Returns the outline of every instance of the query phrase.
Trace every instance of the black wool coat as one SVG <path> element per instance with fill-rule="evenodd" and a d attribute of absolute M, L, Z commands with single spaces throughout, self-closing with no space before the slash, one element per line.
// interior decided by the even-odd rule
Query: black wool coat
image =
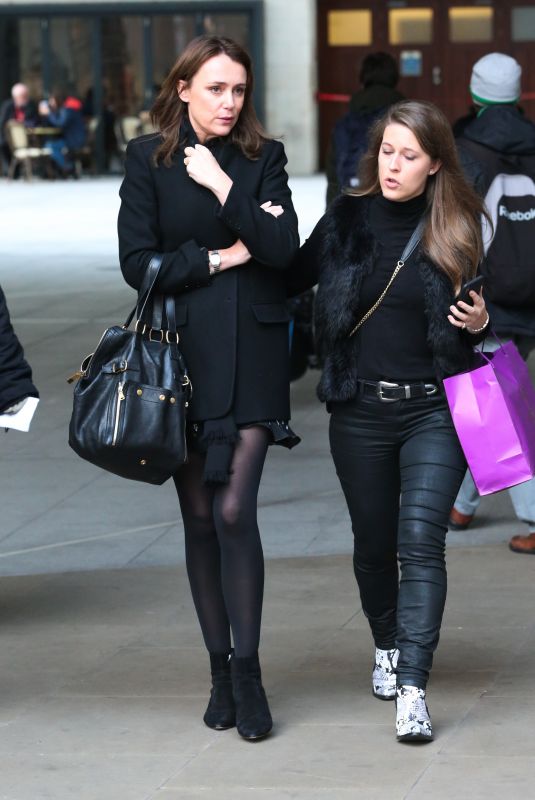
<path fill-rule="evenodd" d="M 287 278 L 289 294 L 294 294 L 318 282 L 315 310 L 315 329 L 318 350 L 324 365 L 317 396 L 324 402 L 346 401 L 355 398 L 357 391 L 359 341 L 358 334 L 350 338 L 348 334 L 368 309 L 359 307 L 360 290 L 363 278 L 372 273 L 380 245 L 374 237 L 369 227 L 369 211 L 371 198 L 343 195 L 333 202 L 297 255 Z M 484 337 L 472 335 L 451 325 L 446 317 L 455 294 L 453 285 L 445 273 L 428 260 L 419 249 L 416 254 L 418 268 L 424 287 L 425 314 L 428 322 L 428 338 L 437 380 L 470 368 L 473 363 L 473 346 Z M 407 349 L 412 345 L 407 340 Z"/>
<path fill-rule="evenodd" d="M 195 183 L 186 173 L 183 148 L 177 150 L 170 167 L 154 164 L 152 156 L 161 139 L 159 134 L 137 138 L 127 145 L 126 175 L 120 190 L 121 204 L 118 221 L 120 261 L 124 277 L 137 290 L 153 253 L 163 253 L 163 262 L 156 289 L 175 296 L 180 345 L 194 386 L 189 418 L 193 420 L 217 419 L 231 413 L 237 423 L 289 418 L 289 343 L 284 273 L 299 248 L 297 222 L 287 182 L 285 151 L 281 142 L 267 141 L 258 160 L 249 160 L 227 139 L 216 139 L 206 144 L 234 183 L 223 207 L 210 190 Z M 240 238 L 253 256 L 248 263 L 210 277 L 206 250 L 228 248 Z M 269 200 L 284 207 L 284 212 L 278 219 L 262 210 L 259 205 Z M 190 146 L 198 143 L 192 131 L 188 132 Z"/>
<path fill-rule="evenodd" d="M 25 359 L 22 347 L 12 327 L 4 293 L 0 287 L 0 413 L 18 401 L 29 396 L 39 397 L 39 393 L 32 381 L 32 373 L 29 365 Z"/>

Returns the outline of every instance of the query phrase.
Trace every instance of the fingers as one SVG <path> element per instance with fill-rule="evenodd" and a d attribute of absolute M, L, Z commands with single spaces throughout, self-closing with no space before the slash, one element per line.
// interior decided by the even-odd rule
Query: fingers
<path fill-rule="evenodd" d="M 267 201 L 259 206 L 268 213 L 272 214 L 275 217 L 277 217 L 284 213 L 284 208 L 280 205 L 273 205 L 271 201 Z"/>
<path fill-rule="evenodd" d="M 479 327 L 486 313 L 485 304 L 482 295 L 472 290 L 470 296 L 474 304 L 472 305 L 463 301 L 458 301 L 457 303 L 450 306 L 450 313 L 448 317 L 449 322 L 456 327 L 461 328 L 469 327 L 475 329 Z"/>

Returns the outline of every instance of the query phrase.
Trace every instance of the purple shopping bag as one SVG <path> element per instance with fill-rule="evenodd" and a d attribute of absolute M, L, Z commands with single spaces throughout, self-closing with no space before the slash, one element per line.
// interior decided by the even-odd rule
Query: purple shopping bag
<path fill-rule="evenodd" d="M 513 342 L 506 342 L 497 351 L 490 353 L 479 352 L 479 364 L 475 369 L 444 379 L 444 386 L 453 421 L 477 489 L 481 495 L 489 494 L 526 481 L 535 475 L 535 391 L 526 365 Z"/>

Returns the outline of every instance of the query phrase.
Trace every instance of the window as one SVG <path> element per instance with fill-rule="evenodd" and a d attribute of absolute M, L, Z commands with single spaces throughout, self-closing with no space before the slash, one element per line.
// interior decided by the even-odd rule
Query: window
<path fill-rule="evenodd" d="M 102 18 L 101 24 L 102 46 L 102 83 L 105 106 L 111 110 L 116 116 L 135 115 L 141 111 L 144 105 L 144 71 L 143 22 L 142 17 L 110 15 Z"/>
<path fill-rule="evenodd" d="M 7 52 L 11 51 L 12 55 L 16 57 L 12 60 L 18 61 L 11 77 L 10 84 L 21 81 L 29 87 L 30 97 L 36 101 L 43 98 L 44 91 L 43 86 L 43 71 L 41 45 L 41 23 L 40 19 L 27 18 L 18 21 L 18 41 L 12 39 L 5 43 L 8 45 Z M 10 92 L 11 86 L 5 88 Z"/>
<path fill-rule="evenodd" d="M 226 36 L 231 38 L 247 49 L 249 49 L 249 40 L 250 36 L 248 15 L 244 14 L 232 14 L 204 14 L 203 21 L 203 29 L 204 33 L 212 35 Z"/>
<path fill-rule="evenodd" d="M 512 9 L 511 28 L 512 41 L 535 41 L 535 6 L 525 6 L 523 7 L 515 7 Z"/>
<path fill-rule="evenodd" d="M 92 49 L 93 21 L 87 18 L 75 18 L 63 17 L 51 19 L 49 24 L 50 46 L 50 90 L 61 89 L 84 100 L 93 85 L 92 63 L 93 56 Z"/>
<path fill-rule="evenodd" d="M 494 11 L 490 6 L 482 7 L 454 7 L 449 9 L 449 29 L 450 41 L 455 43 L 468 42 L 491 42 L 493 39 L 493 17 Z"/>
<path fill-rule="evenodd" d="M 367 46 L 372 44 L 372 12 L 368 10 L 360 10 L 342 11 L 329 11 L 327 21 L 328 26 L 327 37 L 329 46 Z"/>
<path fill-rule="evenodd" d="M 389 30 L 389 43 L 393 45 L 418 44 L 428 44 L 432 43 L 433 37 L 433 10 L 429 8 L 406 8 L 404 9 L 391 9 L 389 12 L 388 22 Z"/>
<path fill-rule="evenodd" d="M 184 49 L 188 42 L 196 36 L 195 18 L 191 13 L 181 15 L 155 15 L 152 20 L 152 39 L 154 87 L 155 91 L 160 87 L 178 56 Z"/>

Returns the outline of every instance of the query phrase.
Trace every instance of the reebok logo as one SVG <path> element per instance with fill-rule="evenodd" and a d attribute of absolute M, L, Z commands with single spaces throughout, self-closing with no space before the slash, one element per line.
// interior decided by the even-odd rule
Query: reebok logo
<path fill-rule="evenodd" d="M 486 217 L 482 216 L 482 227 L 484 250 L 486 256 L 496 233 L 500 216 L 509 221 L 528 221 L 535 220 L 535 208 L 524 211 L 516 210 L 511 212 L 504 203 L 505 198 L 528 198 L 525 204 L 532 203 L 535 196 L 535 181 L 527 175 L 499 173 L 494 178 L 485 197 L 485 203 L 493 225 L 488 224 Z"/>
<path fill-rule="evenodd" d="M 530 221 L 535 219 L 535 208 L 531 208 L 526 211 L 509 211 L 505 205 L 501 204 L 499 206 L 499 217 L 505 217 L 509 220 L 515 222 Z"/>

